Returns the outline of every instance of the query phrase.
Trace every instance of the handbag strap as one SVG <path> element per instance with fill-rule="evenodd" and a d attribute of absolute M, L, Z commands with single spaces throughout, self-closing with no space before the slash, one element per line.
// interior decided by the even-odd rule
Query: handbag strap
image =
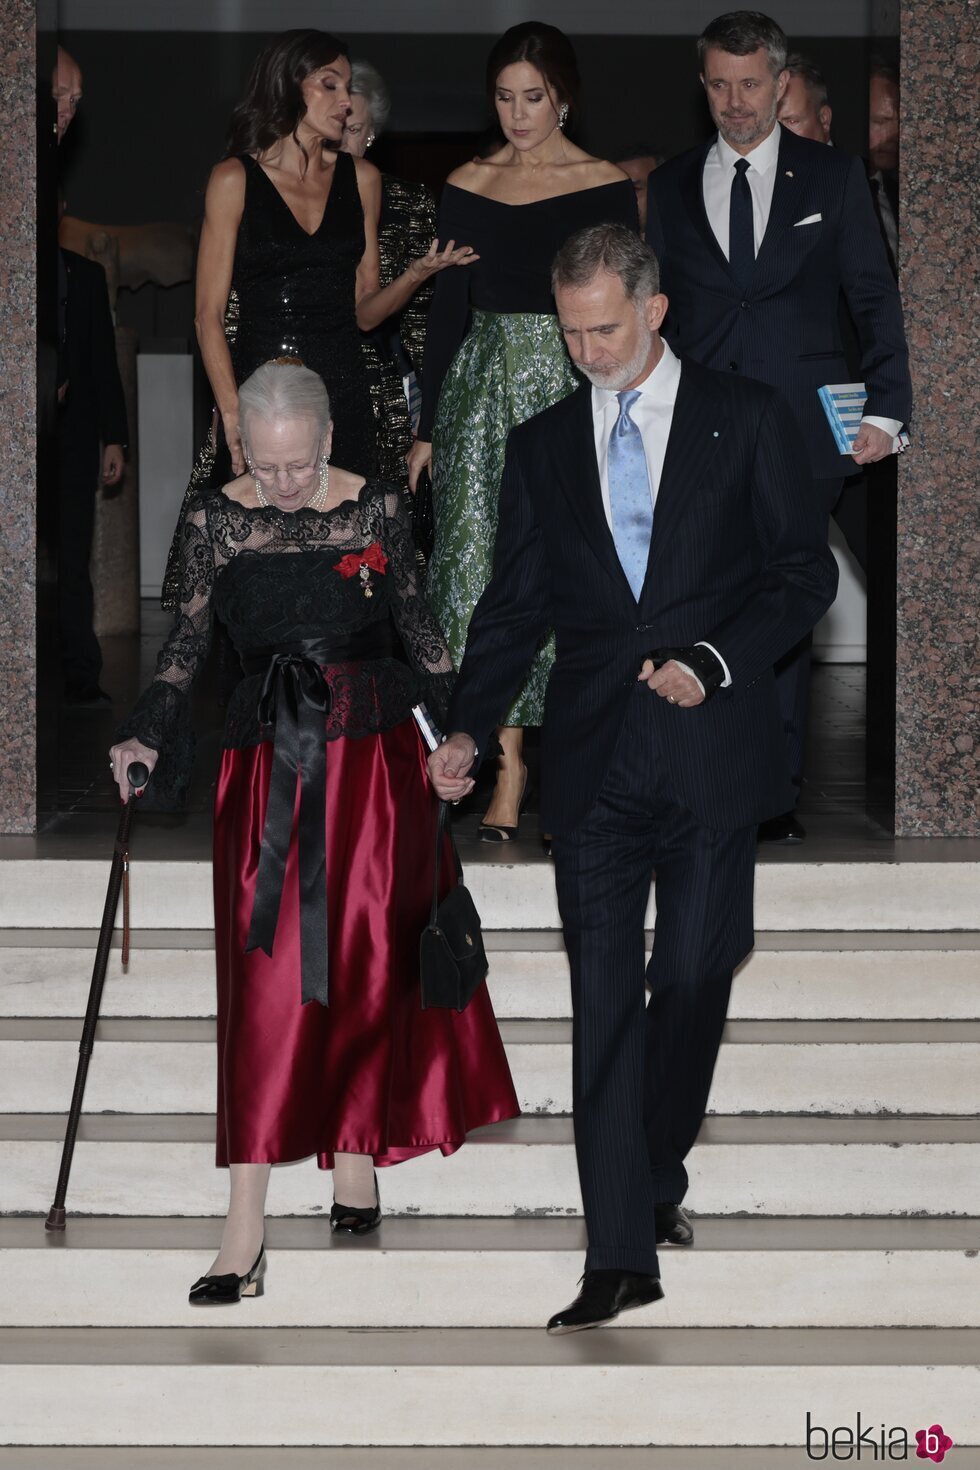
<path fill-rule="evenodd" d="M 447 827 L 449 803 L 440 799 L 436 824 L 433 889 L 429 922 L 430 926 L 435 925 L 439 900 L 439 888 L 441 875 L 443 843 Z M 461 884 L 463 880 L 463 870 L 451 831 L 450 836 L 455 864 L 457 880 Z"/>

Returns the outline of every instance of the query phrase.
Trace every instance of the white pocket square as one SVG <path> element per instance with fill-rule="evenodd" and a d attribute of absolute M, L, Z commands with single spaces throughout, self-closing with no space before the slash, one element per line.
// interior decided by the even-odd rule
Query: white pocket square
<path fill-rule="evenodd" d="M 793 227 L 798 227 L 808 225 L 822 221 L 822 214 L 818 212 L 796 222 Z"/>

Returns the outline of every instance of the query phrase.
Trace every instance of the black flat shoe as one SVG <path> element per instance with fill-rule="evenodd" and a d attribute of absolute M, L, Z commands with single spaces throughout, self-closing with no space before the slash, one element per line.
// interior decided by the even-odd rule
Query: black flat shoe
<path fill-rule="evenodd" d="M 488 824 L 484 822 L 479 826 L 477 834 L 480 841 L 495 844 L 500 844 L 513 841 L 517 838 L 519 831 L 519 826 L 505 826 L 497 824 Z M 524 810 L 530 795 L 529 772 L 525 766 L 524 782 L 518 808 L 518 822 Z"/>
<path fill-rule="evenodd" d="M 331 1209 L 330 1218 L 330 1227 L 334 1233 L 362 1235 L 372 1232 L 380 1225 L 382 1217 L 377 1179 L 375 1173 L 376 1206 L 369 1208 L 361 1208 L 340 1204 L 335 1201 Z"/>
<path fill-rule="evenodd" d="M 548 1334 L 557 1335 L 598 1327 L 612 1321 L 623 1311 L 643 1306 L 663 1298 L 664 1292 L 659 1278 L 650 1275 L 611 1269 L 598 1269 L 585 1271 L 579 1296 L 570 1306 L 553 1316 L 547 1324 Z"/>
<path fill-rule="evenodd" d="M 264 1242 L 253 1266 L 243 1277 L 233 1273 L 203 1276 L 194 1283 L 189 1292 L 189 1304 L 197 1306 L 215 1306 L 236 1304 L 244 1297 L 258 1297 L 264 1295 L 264 1278 L 266 1270 Z"/>
<path fill-rule="evenodd" d="M 797 818 L 795 812 L 791 811 L 766 820 L 758 825 L 758 842 L 765 843 L 791 845 L 802 843 L 806 837 L 806 830 Z"/>
<path fill-rule="evenodd" d="M 680 1205 L 671 1203 L 656 1204 L 654 1209 L 656 1237 L 656 1243 L 668 1243 L 679 1246 L 691 1246 L 694 1240 L 694 1230 L 692 1222 Z"/>

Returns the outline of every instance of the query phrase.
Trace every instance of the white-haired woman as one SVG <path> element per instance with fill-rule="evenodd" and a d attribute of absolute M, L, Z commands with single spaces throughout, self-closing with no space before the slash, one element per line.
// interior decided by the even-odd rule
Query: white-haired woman
<path fill-rule="evenodd" d="M 361 1235 L 381 1220 L 374 1170 L 436 1148 L 452 1153 L 470 1128 L 517 1114 L 517 1101 L 485 986 L 463 1013 L 420 1009 L 417 951 L 431 892 L 434 808 L 412 706 L 422 697 L 437 711 L 452 669 L 444 639 L 418 589 L 410 527 L 397 489 L 330 465 L 332 426 L 326 390 L 317 375 L 297 364 L 274 362 L 261 367 L 239 388 L 240 430 L 249 469 L 220 493 L 200 497 L 188 507 L 181 539 L 179 607 L 154 675 L 110 754 L 121 792 L 129 762 L 143 759 L 166 796 L 180 779 L 190 686 L 206 655 L 212 614 L 225 625 L 246 670 L 228 709 L 214 808 L 214 870 L 218 1056 L 217 1165 L 231 1167 L 231 1202 L 218 1258 L 189 1294 L 195 1305 L 235 1302 L 262 1289 L 264 1206 L 270 1165 L 313 1155 L 336 1176 L 332 1228 Z"/>
<path fill-rule="evenodd" d="M 409 397 L 415 398 L 420 387 L 427 318 L 434 288 L 433 276 L 423 279 L 407 302 L 386 323 L 363 339 L 369 381 L 382 426 L 379 436 L 379 465 L 382 476 L 407 483 L 406 457 L 413 443 L 413 426 L 404 382 L 409 381 Z M 381 212 L 378 223 L 379 281 L 383 288 L 404 274 L 415 259 L 426 256 L 436 235 L 436 212 L 434 198 L 424 184 L 408 181 L 381 171 Z M 351 63 L 350 106 L 341 147 L 356 158 L 363 158 L 387 127 L 391 111 L 390 95 L 382 77 L 370 63 L 356 58 Z"/>

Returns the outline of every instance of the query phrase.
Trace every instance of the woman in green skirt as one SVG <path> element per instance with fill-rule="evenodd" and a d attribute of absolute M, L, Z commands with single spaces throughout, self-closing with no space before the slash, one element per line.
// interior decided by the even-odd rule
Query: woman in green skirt
<path fill-rule="evenodd" d="M 428 324 L 419 435 L 408 459 L 413 490 L 421 470 L 432 464 L 436 540 L 429 571 L 428 598 L 444 629 L 456 668 L 462 659 L 470 617 L 491 575 L 497 524 L 498 494 L 509 430 L 557 401 L 578 387 L 554 312 L 550 280 L 552 257 L 570 233 L 591 224 L 615 220 L 637 228 L 634 186 L 614 164 L 593 158 L 570 141 L 564 130 L 579 98 L 580 83 L 574 51 L 566 36 L 553 26 L 532 22 L 510 28 L 494 46 L 488 59 L 487 86 L 505 141 L 501 148 L 452 172 L 443 192 L 438 229 L 440 245 L 453 241 L 470 245 L 478 258 L 466 269 L 440 275 Z M 550 637 L 539 650 L 525 684 L 501 716 L 497 784 L 479 832 L 484 841 L 503 842 L 514 839 L 528 779 L 522 755 L 524 727 L 540 725 L 554 644 Z"/>

